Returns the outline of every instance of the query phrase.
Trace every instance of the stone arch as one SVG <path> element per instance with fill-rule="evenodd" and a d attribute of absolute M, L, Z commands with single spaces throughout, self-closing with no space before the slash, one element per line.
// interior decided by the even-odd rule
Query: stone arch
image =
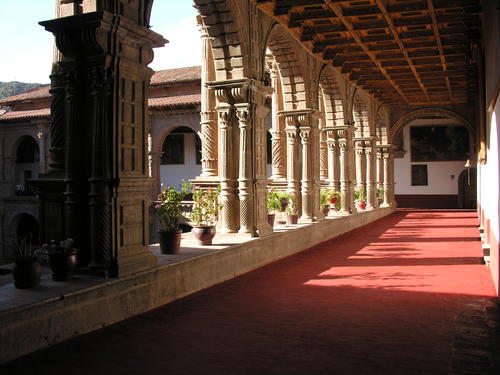
<path fill-rule="evenodd" d="M 295 44 L 290 38 L 284 27 L 276 23 L 271 29 L 267 37 L 266 45 L 274 58 L 278 68 L 282 87 L 283 97 L 283 109 L 287 110 L 304 109 L 308 107 L 306 89 L 306 81 L 304 71 L 304 64 Z"/>
<path fill-rule="evenodd" d="M 319 91 L 322 97 L 327 126 L 340 126 L 344 125 L 344 104 L 342 100 L 342 97 L 337 80 L 333 72 L 326 65 L 320 70 L 319 85 Z"/>
<path fill-rule="evenodd" d="M 366 98 L 362 96 L 359 90 L 355 89 L 352 99 L 352 114 L 354 122 L 355 130 L 355 137 L 366 137 L 370 136 L 369 121 L 368 104 Z"/>
<path fill-rule="evenodd" d="M 216 80 L 220 81 L 234 79 L 243 78 L 248 76 L 248 54 L 244 54 L 245 46 L 244 47 L 240 31 L 245 29 L 243 23 L 246 18 L 241 16 L 239 8 L 233 0 L 193 0 L 196 7 L 200 15 L 201 21 L 206 28 L 210 39 L 216 68 Z"/>
<path fill-rule="evenodd" d="M 11 155 L 12 157 L 17 159 L 18 155 L 19 152 L 23 152 L 19 148 L 27 147 L 30 145 L 36 149 L 34 150 L 39 155 L 35 157 L 34 163 L 39 157 L 40 150 L 39 145 L 35 138 L 31 135 L 26 134 L 21 136 L 13 143 L 13 145 L 11 149 Z"/>
<path fill-rule="evenodd" d="M 468 130 L 471 150 L 473 150 L 476 143 L 475 131 L 471 123 L 455 112 L 446 109 L 433 107 L 431 108 L 420 108 L 405 114 L 396 121 L 390 128 L 388 141 L 392 144 L 395 138 L 402 129 L 413 121 L 425 116 L 437 116 L 454 120 L 461 124 Z"/>
<path fill-rule="evenodd" d="M 161 133 L 155 146 L 155 152 L 160 153 L 162 152 L 163 145 L 167 137 L 176 129 L 186 127 L 184 128 L 188 128 L 191 130 L 199 137 L 201 137 L 201 130 L 198 128 L 196 128 L 190 124 L 184 124 L 180 125 L 170 126 Z"/>
<path fill-rule="evenodd" d="M 377 109 L 375 122 L 376 142 L 379 145 L 384 145 L 388 144 L 388 135 L 389 119 L 389 115 L 388 111 L 386 107 L 381 104 Z"/>

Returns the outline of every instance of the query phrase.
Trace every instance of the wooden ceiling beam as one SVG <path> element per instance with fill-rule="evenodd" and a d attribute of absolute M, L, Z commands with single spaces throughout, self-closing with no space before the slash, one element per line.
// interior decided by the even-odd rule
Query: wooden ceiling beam
<path fill-rule="evenodd" d="M 327 1 L 327 3 L 331 10 L 336 14 L 338 18 L 349 32 L 353 38 L 363 49 L 373 62 L 387 79 L 398 93 L 399 93 L 406 103 L 406 104 L 410 104 L 404 94 L 397 85 L 392 79 L 385 69 L 380 64 L 375 57 L 373 53 L 366 46 L 362 41 L 360 33 L 354 29 L 352 25 L 343 15 L 342 8 L 338 5 L 331 2 Z"/>

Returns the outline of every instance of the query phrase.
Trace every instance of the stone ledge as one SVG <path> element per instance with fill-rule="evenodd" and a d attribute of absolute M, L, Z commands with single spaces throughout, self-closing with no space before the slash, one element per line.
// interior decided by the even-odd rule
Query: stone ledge
<path fill-rule="evenodd" d="M 332 218 L 314 224 L 298 226 L 295 230 L 274 233 L 266 237 L 254 239 L 186 259 L 179 262 L 157 266 L 149 270 L 122 278 L 109 280 L 78 290 L 73 290 L 39 302 L 0 311 L 0 364 L 29 353 L 134 316 L 195 292 L 223 282 L 277 260 L 297 253 L 337 236 L 386 216 L 393 212 L 395 208 L 381 208 L 376 210 L 352 215 Z"/>

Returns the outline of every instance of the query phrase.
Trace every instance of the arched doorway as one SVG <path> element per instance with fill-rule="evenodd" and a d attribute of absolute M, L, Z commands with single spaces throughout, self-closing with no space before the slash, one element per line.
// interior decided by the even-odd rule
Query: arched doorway
<path fill-rule="evenodd" d="M 475 159 L 473 154 L 475 140 L 473 127 L 464 119 L 456 113 L 446 110 L 435 108 L 426 108 L 410 112 L 399 119 L 390 130 L 390 140 L 400 139 L 399 150 L 395 150 L 394 171 L 396 200 L 399 207 L 432 208 L 464 208 L 463 205 L 474 207 L 475 203 L 464 203 L 461 194 L 466 194 L 468 200 L 476 194 L 471 191 L 459 191 L 464 185 L 460 180 L 466 161 Z M 474 189 L 474 185 L 470 185 L 470 189 Z"/>
<path fill-rule="evenodd" d="M 189 180 L 201 174 L 201 140 L 194 130 L 186 126 L 181 126 L 171 130 L 165 138 L 161 146 L 160 159 L 160 182 L 165 185 L 170 185 L 177 187 L 181 184 L 183 180 Z"/>
<path fill-rule="evenodd" d="M 15 191 L 16 195 L 33 195 L 35 191 L 29 180 L 38 176 L 39 166 L 39 148 L 38 144 L 32 136 L 24 136 L 20 139 L 16 149 L 15 160 Z"/>

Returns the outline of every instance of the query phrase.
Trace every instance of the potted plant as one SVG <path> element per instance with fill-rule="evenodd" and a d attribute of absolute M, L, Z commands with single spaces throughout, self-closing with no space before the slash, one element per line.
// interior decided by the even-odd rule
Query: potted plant
<path fill-rule="evenodd" d="M 218 185 L 215 187 L 202 188 L 198 186 L 192 187 L 193 202 L 194 202 L 189 218 L 193 221 L 194 225 L 192 232 L 195 237 L 201 245 L 211 245 L 216 232 L 215 226 L 217 222 L 219 213 L 223 205 L 219 204 L 220 186 Z"/>
<path fill-rule="evenodd" d="M 322 208 L 323 206 L 323 212 L 326 216 L 331 208 L 333 210 L 337 210 L 340 206 L 341 202 L 341 192 L 333 190 L 323 190 L 321 191 L 320 192 L 320 203 Z"/>
<path fill-rule="evenodd" d="M 160 250 L 162 254 L 174 254 L 179 253 L 181 241 L 182 232 L 179 228 L 182 213 L 181 212 L 181 203 L 185 198 L 188 193 L 189 182 L 184 181 L 180 191 L 169 185 L 163 187 L 154 206 L 155 212 L 159 220 L 160 228 L 158 233 L 160 246 Z"/>
<path fill-rule="evenodd" d="M 285 211 L 287 214 L 287 225 L 297 224 L 298 220 L 298 210 L 296 197 L 294 194 L 290 193 L 286 193 L 286 206 Z"/>
<path fill-rule="evenodd" d="M 73 278 L 75 268 L 77 264 L 77 256 L 78 250 L 73 247 L 75 241 L 71 238 L 62 241 L 58 244 L 53 240 L 42 245 L 42 249 L 48 257 L 48 263 L 53 273 L 52 276 L 53 280 L 58 281 L 66 281 Z"/>
<path fill-rule="evenodd" d="M 384 198 L 384 194 L 385 190 L 383 187 L 378 187 L 377 190 L 377 198 L 379 206 L 383 203 Z"/>
<path fill-rule="evenodd" d="M 353 193 L 354 195 L 355 201 L 359 210 L 365 210 L 366 206 L 366 197 L 365 192 L 363 187 L 358 187 L 356 188 L 355 188 Z"/>
<path fill-rule="evenodd" d="M 22 289 L 35 287 L 39 282 L 41 274 L 40 250 L 33 250 L 31 244 L 31 236 L 29 235 L 26 237 L 17 241 L 16 242 L 16 247 L 13 259 L 14 263 L 13 271 L 12 271 L 15 287 Z"/>
<path fill-rule="evenodd" d="M 288 203 L 287 198 L 288 194 L 282 191 L 278 191 L 273 188 L 268 191 L 267 207 L 268 209 L 268 221 L 271 226 L 274 226 L 276 213 L 279 212 L 285 212 L 286 207 Z"/>

